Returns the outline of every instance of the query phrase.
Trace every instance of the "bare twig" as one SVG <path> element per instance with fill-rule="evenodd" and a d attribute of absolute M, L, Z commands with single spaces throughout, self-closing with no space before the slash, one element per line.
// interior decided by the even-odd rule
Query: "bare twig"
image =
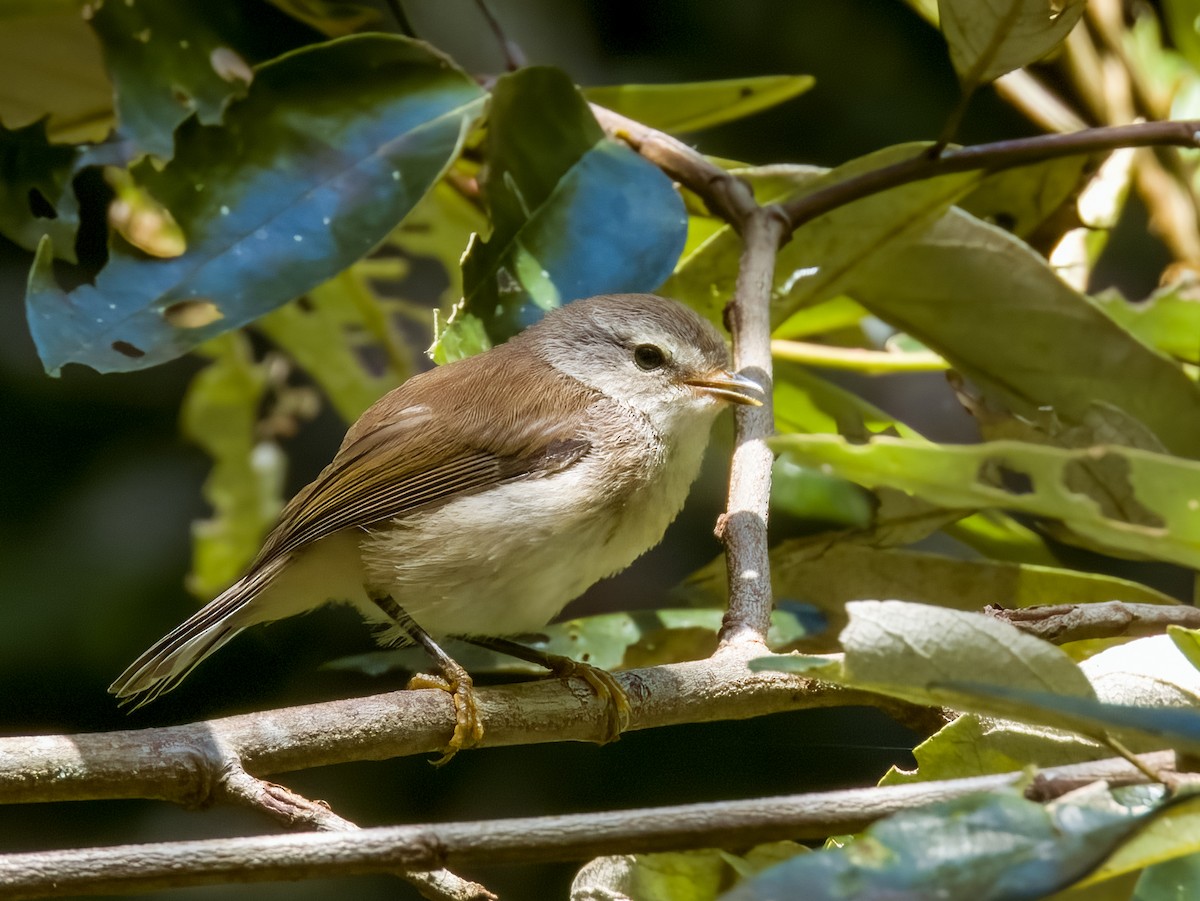
<path fill-rule="evenodd" d="M 880 818 L 914 807 L 1015 785 L 1027 777 L 1020 773 L 751 800 L 498 821 L 375 828 L 347 832 L 235 838 L 0 856 L 0 890 L 8 899 L 153 890 L 188 885 L 340 876 L 437 866 L 578 860 L 603 855 L 710 847 L 741 847 L 778 839 L 810 840 L 859 830 Z M 1111 760 L 1045 770 L 1025 790 L 1040 801 L 1101 778 L 1118 785 L 1146 782 L 1146 775 L 1127 761 Z M 1176 764 L 1171 751 L 1144 756 L 1145 769 L 1172 772 Z"/>
<path fill-rule="evenodd" d="M 866 172 L 779 205 L 793 230 L 823 214 L 857 200 L 905 184 L 955 172 L 976 170 L 999 171 L 1065 156 L 1101 153 L 1128 146 L 1196 146 L 1200 120 L 1141 123 L 1089 129 L 1072 133 L 1045 135 L 948 150 L 935 159 L 922 152 L 899 163 Z"/>
<path fill-rule="evenodd" d="M 351 832 L 360 829 L 357 825 L 337 815 L 324 803 L 311 801 L 283 786 L 256 778 L 245 772 L 236 759 L 231 759 L 220 784 L 224 797 L 236 804 L 261 811 L 289 828 L 299 827 L 310 831 L 333 832 Z M 408 881 L 429 901 L 496 901 L 497 896 L 481 885 L 464 879 L 445 869 L 399 871 L 394 874 Z"/>
<path fill-rule="evenodd" d="M 508 38 L 502 26 L 491 10 L 486 0 L 475 0 L 475 4 L 487 23 L 501 49 L 505 61 L 506 67 L 509 72 L 515 71 L 525 65 L 527 61 L 524 53 L 516 43 Z"/>
<path fill-rule="evenodd" d="M 170 727 L 72 735 L 0 737 L 0 804 L 114 798 L 153 798 L 197 807 L 223 795 L 222 782 L 234 760 L 257 777 L 322 765 L 440 752 L 456 724 L 452 704 L 445 691 L 413 690 L 254 713 Z M 616 673 L 631 703 L 630 729 L 752 717 L 790 710 L 875 702 L 875 695 L 837 688 L 785 673 L 751 673 L 740 659 L 712 659 Z M 599 741 L 605 737 L 607 707 L 581 678 L 549 679 L 477 690 L 479 708 L 486 730 L 484 747 L 572 740 Z"/>
<path fill-rule="evenodd" d="M 744 223 L 759 210 L 752 191 L 746 183 L 708 160 L 696 150 L 668 135 L 595 104 L 591 104 L 592 113 L 608 135 L 624 142 L 671 177 L 702 198 L 712 212 L 741 232 Z"/>
<path fill-rule="evenodd" d="M 734 368 L 756 380 L 764 390 L 764 405 L 737 409 L 737 436 L 732 462 L 727 509 L 718 523 L 717 534 L 725 542 L 729 587 L 729 604 L 719 636 L 722 649 L 745 644 L 763 648 L 769 623 L 772 601 L 767 542 L 767 524 L 773 455 L 765 441 L 774 433 L 773 382 L 770 339 L 770 303 L 776 256 L 786 224 L 774 208 L 758 208 L 743 222 L 744 248 L 739 266 L 735 298 L 726 310 L 727 323 L 734 338 Z"/>
<path fill-rule="evenodd" d="M 1020 609 L 1007 609 L 990 604 L 983 611 L 993 617 L 1004 620 L 1024 631 L 1051 642 L 1058 643 L 1087 639 L 1123 637 L 1138 637 L 1162 634 L 1168 625 L 1178 625 L 1190 628 L 1200 628 L 1200 609 L 1183 605 L 1175 606 L 1113 602 L 1088 604 L 1040 606 Z"/>

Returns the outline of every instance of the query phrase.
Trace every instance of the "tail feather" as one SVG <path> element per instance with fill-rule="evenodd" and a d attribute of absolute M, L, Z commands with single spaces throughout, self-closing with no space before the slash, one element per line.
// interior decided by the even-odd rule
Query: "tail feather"
<path fill-rule="evenodd" d="M 135 709 L 174 689 L 204 659 L 256 621 L 246 610 L 247 604 L 262 591 L 283 567 L 287 560 L 286 554 L 246 576 L 158 641 L 135 660 L 114 682 L 108 690 L 120 699 L 121 705 L 132 704 Z"/>

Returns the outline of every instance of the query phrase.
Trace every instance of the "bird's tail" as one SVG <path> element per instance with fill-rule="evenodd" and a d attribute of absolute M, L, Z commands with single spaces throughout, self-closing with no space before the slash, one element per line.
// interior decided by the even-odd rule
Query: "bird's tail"
<path fill-rule="evenodd" d="M 247 609 L 247 605 L 274 579 L 287 561 L 287 554 L 248 574 L 140 655 L 113 683 L 108 690 L 119 699 L 122 705 L 133 704 L 134 709 L 154 700 L 162 694 L 173 689 L 204 659 L 257 620 Z"/>

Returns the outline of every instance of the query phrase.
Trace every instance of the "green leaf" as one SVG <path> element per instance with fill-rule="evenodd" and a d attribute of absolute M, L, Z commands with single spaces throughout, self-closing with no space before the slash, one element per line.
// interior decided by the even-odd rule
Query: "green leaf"
<path fill-rule="evenodd" d="M 1101 739 L 1112 733 L 1122 737 L 1148 738 L 1151 747 L 1167 746 L 1194 754 L 1200 751 L 1200 712 L 1193 707 L 1150 707 L 1106 703 L 1080 696 L 1070 696 L 1052 691 L 1038 691 L 1015 687 L 994 681 L 950 681 L 929 683 L 931 695 L 954 707 L 1043 725 Z"/>
<path fill-rule="evenodd" d="M 339 37 L 367 29 L 379 29 L 386 19 L 382 11 L 358 0 L 267 0 L 273 5 L 295 18 L 331 37 Z"/>
<path fill-rule="evenodd" d="M 100 142 L 109 134 L 113 121 L 113 92 L 96 37 L 81 15 L 78 0 L 31 0 L 19 4 L 7 3 L 0 18 L 0 124 L 14 131 L 46 118 L 46 133 L 55 143 Z"/>
<path fill-rule="evenodd" d="M 1058 520 L 1075 533 L 1117 552 L 1130 552 L 1191 567 L 1200 567 L 1200 463 L 1138 450 L 1106 446 L 1070 450 L 1013 442 L 996 442 L 972 446 L 938 446 L 880 437 L 865 445 L 852 445 L 836 437 L 788 435 L 772 439 L 773 447 L 811 465 L 829 464 L 840 475 L 870 487 L 886 486 L 906 491 L 946 508 L 971 509 L 1000 508 Z M 1097 497 L 1078 493 L 1080 473 L 1100 479 L 1104 490 Z"/>
<path fill-rule="evenodd" d="M 778 326 L 799 309 L 843 294 L 851 275 L 873 256 L 915 234 L 921 233 L 985 178 L 981 172 L 965 172 L 911 183 L 844 205 L 801 226 L 778 254 L 772 298 L 772 323 Z M 662 292 L 687 303 L 715 322 L 720 322 L 723 309 L 733 291 L 741 245 L 740 237 L 730 228 L 722 228 L 681 261 Z M 895 146 L 850 162 L 821 176 L 810 170 L 778 173 L 755 192 L 761 202 L 777 202 L 800 197 L 846 179 L 923 153 L 927 145 L 913 144 Z"/>
<path fill-rule="evenodd" d="M 648 85 L 630 85 L 585 88 L 584 93 L 588 100 L 658 130 L 674 133 L 692 132 L 746 117 L 785 102 L 809 90 L 816 81 L 811 75 L 794 76 L 766 76 L 680 84 Z"/>
<path fill-rule="evenodd" d="M 248 339 L 233 332 L 209 343 L 201 352 L 214 360 L 194 377 L 181 406 L 181 427 L 183 434 L 213 458 L 213 468 L 205 482 L 202 494 L 214 510 L 212 517 L 193 524 L 193 569 L 187 580 L 189 590 L 206 601 L 239 577 L 254 555 L 281 508 L 285 458 L 277 443 L 257 437 L 258 411 L 267 386 L 267 368 L 253 360 Z"/>
<path fill-rule="evenodd" d="M 501 342 L 563 303 L 595 294 L 652 291 L 670 272 L 685 242 L 687 219 L 682 202 L 666 175 L 628 148 L 605 137 L 585 101 L 565 74 L 556 69 L 531 67 L 503 77 L 494 88 L 486 146 L 487 162 L 482 190 L 494 228 L 486 242 L 476 237 L 462 261 L 465 301 L 448 325 L 452 334 L 468 315 L 480 320 L 492 342 Z"/>
<path fill-rule="evenodd" d="M 1097 402 L 1107 403 L 1138 419 L 1175 453 L 1200 457 L 1200 434 L 1190 413 L 1200 402 L 1200 388 L 1176 365 L 1132 337 L 1087 298 L 1065 285 L 1036 253 L 1014 236 L 955 210 L 913 240 L 895 243 L 889 251 L 856 268 L 847 291 L 875 314 L 937 351 L 986 393 L 1022 415 L 1032 416 L 1038 409 L 1050 405 L 1061 419 L 1078 423 Z"/>
<path fill-rule="evenodd" d="M 1200 69 L 1200 4 L 1195 0 L 1163 0 L 1162 7 L 1166 23 L 1172 42 L 1192 66 L 1193 70 Z"/>
<path fill-rule="evenodd" d="M 80 153 L 75 147 L 48 143 L 43 120 L 26 127 L 10 131 L 0 124 L 0 183 L 5 187 L 0 193 L 0 234 L 28 250 L 36 249 L 41 239 L 48 236 L 60 250 L 60 256 L 74 263 L 75 234 L 79 224 L 78 204 L 70 185 Z"/>
<path fill-rule="evenodd" d="M 553 624 L 542 629 L 537 637 L 522 642 L 539 650 L 587 662 L 602 669 L 611 670 L 655 665 L 704 658 L 715 650 L 716 638 L 724 613 L 724 606 L 707 609 L 665 609 L 594 615 Z M 537 665 L 467 643 L 452 640 L 445 643 L 455 660 L 472 672 L 490 672 L 510 674 L 541 674 L 545 671 Z M 372 652 L 343 658 L 327 664 L 327 668 L 357 671 L 378 675 L 396 669 L 418 670 L 428 664 L 422 650 L 416 647 Z M 768 643 L 773 647 L 789 645 L 805 634 L 806 624 L 794 612 L 776 609 L 772 614 Z"/>
<path fill-rule="evenodd" d="M 1167 635 L 1176 647 L 1193 666 L 1200 670 L 1200 630 L 1190 629 L 1180 626 L 1167 626 Z"/>
<path fill-rule="evenodd" d="M 1173 285 L 1155 293 L 1144 301 L 1137 303 L 1128 302 L 1117 291 L 1107 291 L 1095 297 L 1095 301 L 1104 312 L 1144 344 L 1175 359 L 1200 365 L 1200 303 L 1189 285 Z"/>
<path fill-rule="evenodd" d="M 397 386 L 416 371 L 409 350 L 389 318 L 386 302 L 374 294 L 356 266 L 311 290 L 302 301 L 287 304 L 259 319 L 255 326 L 308 373 L 321 388 L 344 421 L 351 422 L 387 391 Z"/>
<path fill-rule="evenodd" d="M 940 26 L 949 45 L 951 60 L 966 91 L 991 81 L 1008 72 L 1035 62 L 1053 50 L 1067 35 L 1082 16 L 1087 0 L 938 0 Z"/>
<path fill-rule="evenodd" d="M 150 153 L 166 161 L 174 154 L 173 137 L 176 127 L 193 114 L 206 126 L 219 123 L 228 102 L 243 95 L 254 76 L 252 65 L 260 59 L 243 57 L 252 29 L 243 4 L 226 0 L 209 0 L 202 7 L 189 3 L 115 2 L 96 4 L 89 21 L 101 43 L 107 68 L 114 82 L 119 135 L 134 142 L 139 152 Z"/>
<path fill-rule="evenodd" d="M 1200 852 L 1200 799 L 1184 795 L 1178 802 L 1167 807 L 1127 842 L 1117 849 L 1105 863 L 1080 884 L 1082 889 L 1087 889 L 1121 874 L 1141 870 L 1153 865 L 1182 858 Z M 1189 899 L 1194 892 L 1195 884 L 1186 885 L 1187 890 L 1184 895 L 1166 897 Z M 1136 895 L 1136 901 L 1150 901 L 1142 895 Z"/>
<path fill-rule="evenodd" d="M 1200 881 L 1200 853 L 1194 853 L 1155 864 L 1145 869 L 1138 881 L 1130 901 L 1188 901 Z"/>
<path fill-rule="evenodd" d="M 1122 805 L 1104 790 L 1043 806 L 1020 796 L 1014 791 L 977 794 L 906 811 L 875 823 L 851 845 L 800 856 L 768 870 L 722 896 L 722 901 L 767 901 L 802 897 L 807 901 L 848 901 L 867 898 L 910 901 L 934 898 L 977 898 L 981 901 L 1027 901 L 1066 887 L 1097 867 L 1121 843 L 1152 815 L 1145 807 Z"/>
<path fill-rule="evenodd" d="M 169 360 L 213 336 L 246 323 L 333 276 L 379 243 L 440 177 L 457 154 L 465 133 L 480 111 L 484 95 L 475 82 L 421 43 L 383 35 L 362 35 L 304 49 L 262 66 L 245 98 L 230 105 L 221 126 L 204 126 L 192 118 L 178 130 L 175 157 L 160 171 L 146 160 L 132 171 L 136 181 L 171 212 L 187 236 L 187 252 L 172 259 L 151 259 L 115 238 L 110 244 L 110 259 L 95 281 L 66 294 L 56 285 L 47 252 L 38 252 L 26 298 L 30 325 L 43 363 L 52 374 L 67 362 L 81 362 L 103 372 L 142 368 Z"/>
<path fill-rule="evenodd" d="M 997 226 L 1022 238 L 1026 237 L 1071 199 L 1079 188 L 1089 159 L 1085 156 L 1052 159 L 1038 164 L 1010 169 L 993 174 L 957 205 L 977 218 Z"/>

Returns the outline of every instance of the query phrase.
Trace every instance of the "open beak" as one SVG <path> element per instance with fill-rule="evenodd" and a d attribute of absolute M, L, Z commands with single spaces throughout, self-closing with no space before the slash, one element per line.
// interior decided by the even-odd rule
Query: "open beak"
<path fill-rule="evenodd" d="M 753 406 L 761 406 L 763 392 L 761 387 L 754 381 L 744 376 L 724 370 L 717 370 L 706 375 L 686 380 L 687 384 L 715 397 L 732 403 Z"/>

